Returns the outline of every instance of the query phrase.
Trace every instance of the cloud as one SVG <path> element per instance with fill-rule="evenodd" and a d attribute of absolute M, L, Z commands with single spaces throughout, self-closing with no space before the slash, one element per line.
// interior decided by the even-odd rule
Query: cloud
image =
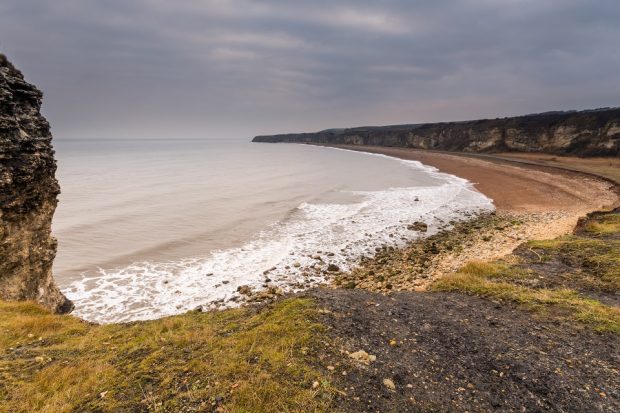
<path fill-rule="evenodd" d="M 525 0 L 416 0 L 297 0 L 286 2 L 271 0 L 138 0 L 134 1 L 56 0 L 5 0 L 0 7 L 0 46 L 46 94 L 45 107 L 57 135 L 87 137 L 100 132 L 133 135 L 171 135 L 184 128 L 183 134 L 247 136 L 260 133 L 355 125 L 429 121 L 499 116 L 546 110 L 620 105 L 616 92 L 620 87 L 620 57 L 614 51 L 620 41 L 620 3 L 616 0 L 564 0 L 560 2 Z"/>

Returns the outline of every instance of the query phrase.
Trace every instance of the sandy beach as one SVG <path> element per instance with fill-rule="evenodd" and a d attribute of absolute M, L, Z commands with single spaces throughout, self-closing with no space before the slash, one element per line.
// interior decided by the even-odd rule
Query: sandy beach
<path fill-rule="evenodd" d="M 497 209 L 493 222 L 485 221 L 475 224 L 475 231 L 468 233 L 463 249 L 445 250 L 425 256 L 426 262 L 419 278 L 410 278 L 391 283 L 388 289 L 403 290 L 424 290 L 431 282 L 444 274 L 455 272 L 469 261 L 488 261 L 505 257 L 524 241 L 549 239 L 568 234 L 572 232 L 579 218 L 590 212 L 618 206 L 620 200 L 618 185 L 606 179 L 576 171 L 536 164 L 523 163 L 495 157 L 427 151 L 403 148 L 364 146 L 338 146 L 340 148 L 382 154 L 408 160 L 415 160 L 434 167 L 440 170 L 469 180 L 481 192 L 492 199 Z M 373 290 L 386 291 L 386 283 L 375 283 L 363 274 L 370 268 L 363 264 L 360 269 L 352 273 L 344 282 L 363 280 L 359 286 Z M 399 253 L 407 255 L 420 246 L 414 243 Z M 458 236 L 458 234 L 449 234 L 441 238 L 441 242 L 447 238 Z M 402 262 L 395 258 L 394 264 L 397 268 Z M 512 225 L 499 224 L 500 231 L 495 220 Z"/>
<path fill-rule="evenodd" d="M 555 167 L 513 162 L 497 157 L 482 159 L 479 155 L 457 154 L 402 148 L 366 146 L 348 146 L 340 145 L 339 148 L 382 154 L 408 160 L 415 160 L 437 168 L 441 171 L 470 180 L 478 190 L 493 200 L 498 211 L 522 212 L 542 212 L 556 210 L 581 212 L 612 206 L 619 201 L 618 194 L 611 191 L 612 185 L 604 180 L 583 173 Z M 588 159 L 570 158 L 576 162 L 590 163 Z"/>

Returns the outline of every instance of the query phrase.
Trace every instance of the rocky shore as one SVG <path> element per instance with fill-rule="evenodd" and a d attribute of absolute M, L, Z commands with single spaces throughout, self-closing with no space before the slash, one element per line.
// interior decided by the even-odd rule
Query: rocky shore
<path fill-rule="evenodd" d="M 29 303 L 0 303 L 0 405 L 11 411 L 144 411 L 225 412 L 229 411 L 354 412 L 523 412 L 616 412 L 620 407 L 620 356 L 619 257 L 620 210 L 592 214 L 579 222 L 572 235 L 549 240 L 523 241 L 514 253 L 492 262 L 474 261 L 429 283 L 425 292 L 364 288 L 317 288 L 237 310 L 194 312 L 152 321 L 96 326 L 70 316 L 54 316 Z M 453 227 L 467 236 L 479 230 L 482 238 L 495 227 L 504 232 L 524 224 L 491 215 Z M 448 248 L 457 249 L 469 238 L 456 233 L 423 243 L 431 256 Z M 401 252 L 386 250 L 365 266 L 379 272 L 402 265 Z M 395 285 L 406 278 L 398 276 L 393 281 Z"/>
<path fill-rule="evenodd" d="M 385 245 L 349 272 L 329 262 L 330 252 L 316 251 L 314 268 L 333 283 L 291 295 L 269 285 L 269 271 L 264 272 L 265 289 L 258 291 L 243 285 L 237 291 L 243 299 L 256 305 L 218 311 L 195 311 L 151 321 L 98 325 L 61 313 L 73 307 L 55 285 L 50 271 L 56 245 L 49 232 L 58 192 L 49 124 L 39 114 L 41 95 L 4 57 L 0 59 L 0 412 L 229 412 L 233 411 L 348 412 L 558 412 L 575 411 L 610 413 L 620 411 L 620 217 L 618 184 L 583 174 L 544 166 L 383 147 L 365 149 L 426 163 L 469 180 L 494 201 L 498 210 L 463 221 L 443 222 L 439 232 L 397 248 Z M 425 222 L 409 222 L 406 229 L 425 235 L 430 230 Z M 596 149 L 599 139 L 569 148 Z"/>

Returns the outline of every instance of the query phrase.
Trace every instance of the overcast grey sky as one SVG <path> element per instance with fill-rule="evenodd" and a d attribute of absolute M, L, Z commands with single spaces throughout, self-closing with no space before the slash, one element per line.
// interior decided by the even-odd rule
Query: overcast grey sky
<path fill-rule="evenodd" d="M 45 94 L 44 108 L 57 139 L 94 138 L 232 137 L 247 138 L 262 133 L 317 130 L 330 127 L 421 122 L 503 116 L 559 109 L 577 109 L 620 105 L 620 0 L 350 0 L 346 1 L 324 0 L 254 1 L 242 0 L 4 0 L 0 1 L 0 48 Z"/>

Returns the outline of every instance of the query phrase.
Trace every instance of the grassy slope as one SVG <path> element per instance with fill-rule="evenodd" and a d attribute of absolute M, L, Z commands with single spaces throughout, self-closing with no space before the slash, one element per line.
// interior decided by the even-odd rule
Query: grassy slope
<path fill-rule="evenodd" d="M 439 291 L 453 291 L 515 302 L 537 311 L 558 310 L 601 331 L 608 331 L 620 334 L 620 307 L 605 304 L 593 297 L 616 297 L 620 291 L 620 213 L 591 215 L 577 235 L 544 241 L 532 241 L 522 246 L 515 256 L 519 259 L 512 263 L 470 263 L 455 274 L 444 277 L 434 283 L 433 288 Z"/>
<path fill-rule="evenodd" d="M 0 412 L 127 411 L 196 411 L 255 412 L 330 411 L 329 405 L 335 390 L 328 382 L 324 370 L 317 367 L 323 342 L 326 338 L 324 327 L 315 322 L 316 306 L 308 299 L 288 298 L 258 310 L 247 308 L 208 313 L 194 312 L 152 321 L 99 326 L 86 323 L 74 317 L 51 315 L 33 303 L 0 303 Z M 503 262 L 467 264 L 459 273 L 442 278 L 434 284 L 434 290 L 462 292 L 518 305 L 545 317 L 567 317 L 601 332 L 620 333 L 620 310 L 618 306 L 604 304 L 595 297 L 616 297 L 620 288 L 620 214 L 599 214 L 586 221 L 577 235 L 548 241 L 526 243 L 515 252 L 515 256 Z"/>
<path fill-rule="evenodd" d="M 330 388 L 309 362 L 322 328 L 312 321 L 314 311 L 309 300 L 287 299 L 257 313 L 247 308 L 208 313 L 194 312 L 153 321 L 99 326 L 87 324 L 73 317 L 52 315 L 31 303 L 0 303 L 0 410 L 10 412 L 126 411 L 221 411 L 250 412 L 273 411 L 323 411 L 330 398 Z"/>

